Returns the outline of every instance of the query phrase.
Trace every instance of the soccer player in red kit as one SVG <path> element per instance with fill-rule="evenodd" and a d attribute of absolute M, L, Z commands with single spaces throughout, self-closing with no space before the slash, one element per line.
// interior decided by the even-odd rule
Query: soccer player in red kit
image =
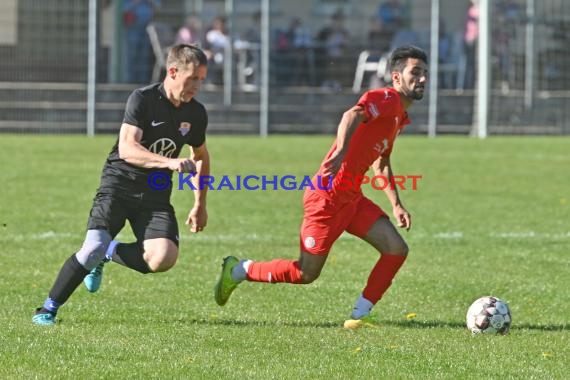
<path fill-rule="evenodd" d="M 375 89 L 364 93 L 356 105 L 345 112 L 339 125 L 336 139 L 313 179 L 315 190 L 308 188 L 304 195 L 304 217 L 300 234 L 300 257 L 296 260 L 277 259 L 266 262 L 243 260 L 230 256 L 224 259 L 221 272 L 215 288 L 215 300 L 221 306 L 225 305 L 233 291 L 241 281 L 276 283 L 309 284 L 318 278 L 333 244 L 344 231 L 348 232 L 366 241 L 380 253 L 379 259 L 371 271 L 367 283 L 355 304 L 351 317 L 344 322 L 344 327 L 349 329 L 375 324 L 370 315 L 371 309 L 384 295 L 408 255 L 408 246 L 383 210 L 363 195 L 359 184 L 371 165 L 376 176 L 382 176 L 390 180 L 392 176 L 390 157 L 396 137 L 409 121 L 406 111 L 413 101 L 422 99 L 428 78 L 427 57 L 425 51 L 413 46 L 402 46 L 393 51 L 390 60 L 392 87 Z M 386 186 L 384 191 L 392 207 L 392 212 L 399 227 L 409 230 L 411 226 L 411 216 L 401 203 L 396 186 Z M 318 187 L 316 181 L 324 182 Z"/>

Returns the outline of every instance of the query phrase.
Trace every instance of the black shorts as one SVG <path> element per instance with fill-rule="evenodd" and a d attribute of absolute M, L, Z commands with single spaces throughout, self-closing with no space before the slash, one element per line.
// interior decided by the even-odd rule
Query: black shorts
<path fill-rule="evenodd" d="M 87 229 L 103 229 L 108 231 L 113 239 L 117 235 L 124 226 L 127 219 L 129 221 L 132 230 L 138 242 L 141 242 L 148 239 L 163 238 L 171 239 L 178 247 L 179 242 L 178 231 L 178 226 L 173 207 L 168 203 L 162 203 L 145 201 L 134 198 L 121 197 L 113 194 L 103 193 L 98 193 L 95 198 L 93 204 L 88 220 Z"/>

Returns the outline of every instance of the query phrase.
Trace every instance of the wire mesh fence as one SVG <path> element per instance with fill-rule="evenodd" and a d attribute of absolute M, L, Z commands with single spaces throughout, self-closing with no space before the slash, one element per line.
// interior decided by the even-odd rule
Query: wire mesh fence
<path fill-rule="evenodd" d="M 469 14 L 475 1 L 438 0 L 438 13 L 434 14 L 433 0 L 314 0 L 268 1 L 268 45 L 263 45 L 262 0 L 148 0 L 135 2 L 130 0 L 97 0 L 96 133 L 113 132 L 119 128 L 126 99 L 132 89 L 164 78 L 164 54 L 174 42 L 197 43 L 208 51 L 210 58 L 208 79 L 198 97 L 210 111 L 212 132 L 237 133 L 257 133 L 261 122 L 260 107 L 263 103 L 263 69 L 268 73 L 268 121 L 270 133 L 329 133 L 335 130 L 340 115 L 368 88 L 388 84 L 386 59 L 393 46 L 408 43 L 418 45 L 433 55 L 434 50 L 430 43 L 434 26 L 438 28 L 438 72 L 430 77 L 438 85 L 436 123 L 438 133 L 471 133 L 477 126 L 478 69 L 483 65 L 490 72 L 488 127 L 489 134 L 570 134 L 569 83 L 570 3 L 562 0 L 489 0 L 489 15 Z M 0 131 L 18 132 L 85 133 L 87 120 L 88 41 L 89 0 L 4 0 L 0 5 Z M 488 17 L 490 22 L 490 47 L 488 56 L 480 62 L 475 52 L 478 42 L 478 17 Z M 414 122 L 407 132 L 426 133 L 431 102 L 426 99 L 415 106 L 411 116 Z M 263 65 L 263 50 L 268 49 L 268 68 Z"/>

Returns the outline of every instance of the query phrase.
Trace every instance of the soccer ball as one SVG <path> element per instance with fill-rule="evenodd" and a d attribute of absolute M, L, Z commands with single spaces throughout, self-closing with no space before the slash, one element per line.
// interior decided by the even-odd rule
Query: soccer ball
<path fill-rule="evenodd" d="M 473 334 L 484 333 L 490 333 L 507 334 L 509 331 L 512 319 L 508 304 L 504 301 L 496 297 L 490 296 L 486 296 L 478 299 L 472 303 L 467 312 L 466 319 L 467 327 Z"/>

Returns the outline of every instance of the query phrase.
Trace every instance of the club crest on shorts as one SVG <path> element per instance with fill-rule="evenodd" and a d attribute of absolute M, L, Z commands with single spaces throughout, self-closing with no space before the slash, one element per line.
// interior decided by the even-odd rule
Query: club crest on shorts
<path fill-rule="evenodd" d="M 314 248 L 316 244 L 314 237 L 310 236 L 305 238 L 304 243 L 305 247 L 311 249 L 309 248 Z"/>
<path fill-rule="evenodd" d="M 187 135 L 191 128 L 191 123 L 187 122 L 182 122 L 180 125 L 179 129 L 178 129 L 182 136 L 183 136 Z"/>

